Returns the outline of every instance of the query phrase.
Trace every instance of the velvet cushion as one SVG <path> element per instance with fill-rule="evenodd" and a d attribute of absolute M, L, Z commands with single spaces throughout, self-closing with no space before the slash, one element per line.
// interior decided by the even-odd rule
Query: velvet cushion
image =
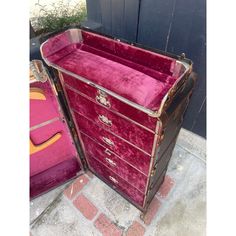
<path fill-rule="evenodd" d="M 49 81 L 47 81 L 43 83 L 41 82 L 36 82 L 30 85 L 30 91 L 35 90 L 33 89 L 38 89 L 44 98 L 45 99 L 39 100 L 41 99 L 30 99 L 30 127 L 37 125 L 55 118 L 59 116 L 58 109 L 59 109 L 57 101 L 55 96 L 51 88 Z"/>
<path fill-rule="evenodd" d="M 76 149 L 72 143 L 72 139 L 69 135 L 69 131 L 65 125 L 62 121 L 55 121 L 55 122 L 34 130 L 30 132 L 30 139 L 35 145 L 39 145 L 52 137 L 58 133 L 62 136 L 55 142 L 50 145 L 46 148 L 30 155 L 30 176 L 32 176 L 48 169 L 66 160 L 71 159 L 77 156 Z"/>
<path fill-rule="evenodd" d="M 71 30 L 58 35 L 50 39 L 43 45 L 42 50 L 44 58 L 50 62 L 66 70 L 86 78 L 120 95 L 129 100 L 149 109 L 154 110 L 158 109 L 164 96 L 175 82 L 185 70 L 182 64 L 178 63 L 175 59 L 130 45 L 99 35 L 81 30 L 82 40 L 76 39 L 73 36 L 77 34 L 75 30 Z"/>
<path fill-rule="evenodd" d="M 72 178 L 76 176 L 77 174 L 81 169 L 79 165 L 77 159 L 73 158 L 60 163 L 59 164 L 40 173 L 30 177 L 30 198 L 34 198 L 43 193 L 62 184 Z"/>
<path fill-rule="evenodd" d="M 161 100 L 164 96 L 170 87 L 170 85 L 166 84 L 140 72 L 129 67 L 94 54 L 77 49 L 57 62 L 59 66 L 78 75 L 82 76 L 93 82 L 94 82 L 128 99 L 147 108 L 152 109 L 160 104 Z"/>

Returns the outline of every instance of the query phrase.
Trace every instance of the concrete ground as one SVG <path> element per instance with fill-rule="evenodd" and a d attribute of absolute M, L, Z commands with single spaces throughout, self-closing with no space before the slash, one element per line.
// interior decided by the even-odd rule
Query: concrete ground
<path fill-rule="evenodd" d="M 30 202 L 30 231 L 32 236 L 97 236 L 101 235 L 108 236 L 124 235 L 131 236 L 202 236 L 206 235 L 205 229 L 206 227 L 206 142 L 203 138 L 183 129 L 182 129 L 172 156 L 164 183 L 152 202 L 148 211 L 143 220 L 140 219 L 140 211 L 133 206 L 113 190 L 89 172 L 73 181 L 69 182 Z"/>

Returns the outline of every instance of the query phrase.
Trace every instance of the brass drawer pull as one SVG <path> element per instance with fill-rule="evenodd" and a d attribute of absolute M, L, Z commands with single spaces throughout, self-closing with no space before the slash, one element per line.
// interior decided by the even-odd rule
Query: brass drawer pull
<path fill-rule="evenodd" d="M 111 107 L 110 103 L 107 99 L 107 95 L 103 92 L 100 90 L 97 92 L 99 93 L 96 97 L 96 101 L 101 104 L 109 108 Z"/>
<path fill-rule="evenodd" d="M 116 184 L 119 182 L 114 178 L 115 177 L 110 176 L 109 175 L 109 179 Z"/>
<path fill-rule="evenodd" d="M 110 127 L 112 126 L 112 121 L 107 118 L 107 117 L 103 115 L 99 115 L 98 118 L 100 122 Z"/>
<path fill-rule="evenodd" d="M 110 159 L 109 158 L 105 158 L 106 162 L 112 166 L 115 167 L 116 165 L 116 163 Z"/>
<path fill-rule="evenodd" d="M 104 151 L 107 155 L 111 156 L 112 155 L 109 149 L 105 149 L 105 151 Z"/>
<path fill-rule="evenodd" d="M 110 146 L 114 146 L 114 142 L 108 138 L 106 137 L 102 137 L 103 141 Z"/>

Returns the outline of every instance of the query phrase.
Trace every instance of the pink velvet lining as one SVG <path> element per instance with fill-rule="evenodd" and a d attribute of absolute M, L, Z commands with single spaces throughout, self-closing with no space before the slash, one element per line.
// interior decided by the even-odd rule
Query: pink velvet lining
<path fill-rule="evenodd" d="M 69 135 L 69 131 L 65 125 L 65 124 L 60 121 L 55 121 L 55 122 L 34 130 L 30 132 L 30 138 L 32 142 L 36 145 L 38 145 L 44 142 L 50 138 L 57 133 L 61 133 L 61 137 L 57 141 L 46 148 L 33 154 L 31 154 L 30 159 L 30 176 L 37 174 L 62 162 L 69 159 L 77 157 L 76 149 L 72 143 L 72 139 Z"/>
<path fill-rule="evenodd" d="M 73 158 L 62 162 L 55 166 L 37 174 L 33 176 L 31 176 L 30 181 L 30 198 L 33 198 L 46 192 L 53 188 L 54 188 L 64 183 L 70 179 L 75 177 L 77 174 L 81 169 L 78 162 L 76 159 L 77 158 Z"/>
<path fill-rule="evenodd" d="M 34 146 L 40 145 L 54 137 L 57 133 L 61 135 L 61 137 L 53 143 L 41 150 L 30 155 L 30 176 L 33 176 L 45 171 L 50 168 L 64 161 L 77 157 L 77 152 L 74 145 L 72 143 L 73 141 L 70 135 L 70 132 L 67 126 L 67 124 L 62 121 L 63 116 L 60 110 L 59 104 L 55 95 L 51 87 L 50 81 L 47 80 L 46 82 L 35 82 L 30 85 L 30 88 L 42 95 L 38 97 L 44 99 L 36 99 L 37 97 L 30 100 L 30 127 L 33 128 L 30 132 L 30 139 Z"/>
<path fill-rule="evenodd" d="M 156 111 L 159 107 L 162 99 L 173 84 L 184 71 L 183 66 L 177 63 L 176 60 L 165 56 L 129 45 L 95 34 L 84 31 L 82 31 L 83 42 L 77 42 L 69 43 L 70 36 L 65 32 L 49 40 L 42 48 L 44 56 L 51 62 L 68 71 L 72 72 L 85 78 L 126 98 L 146 108 Z"/>
<path fill-rule="evenodd" d="M 113 113 L 109 110 L 87 99 L 79 94 L 75 92 L 70 89 L 66 88 L 67 93 L 70 103 L 71 108 L 92 120 L 101 127 L 116 134 L 137 146 L 150 154 L 152 151 L 152 147 L 154 139 L 154 134 L 127 120 Z M 111 125 L 108 125 L 101 121 L 101 116 L 106 117 L 111 123 Z"/>
<path fill-rule="evenodd" d="M 100 176 L 106 179 L 106 181 L 116 189 L 126 195 L 133 201 L 140 206 L 144 205 L 143 204 L 144 198 L 144 194 L 139 191 L 127 182 L 125 181 L 113 172 L 107 168 L 105 166 L 95 159 L 92 159 L 92 158 L 88 160 L 90 162 L 88 162 L 91 169 Z"/>
<path fill-rule="evenodd" d="M 124 97 L 138 104 L 151 109 L 155 109 L 159 106 L 162 99 L 169 89 L 170 85 L 162 82 L 129 67 L 116 62 L 112 61 L 100 56 L 77 49 L 72 53 L 58 61 L 58 65 L 67 70 L 83 77 Z"/>
<path fill-rule="evenodd" d="M 32 84 L 31 84 L 30 88 L 36 88 L 41 90 L 46 99 L 47 100 L 30 99 L 30 127 L 40 124 L 46 121 L 50 120 L 59 116 L 59 106 L 56 100 L 56 98 L 51 88 L 49 81 L 47 81 L 43 83 L 41 82 L 36 82 Z"/>
<path fill-rule="evenodd" d="M 126 142 L 120 138 L 116 136 L 110 132 L 107 131 L 97 125 L 84 117 L 78 113 L 74 113 L 76 121 L 81 132 L 85 134 L 98 142 L 115 153 L 122 159 L 124 159 L 129 163 L 134 166 L 141 171 L 146 175 L 148 174 L 150 161 L 150 156 L 138 149 L 132 145 Z M 108 140 L 108 139 L 114 143 L 111 145 L 105 141 Z M 85 149 L 87 148 L 85 145 Z"/>
<path fill-rule="evenodd" d="M 117 156 L 108 149 L 107 149 L 101 145 L 95 142 L 87 136 L 83 134 L 82 133 L 83 142 L 86 147 L 85 153 L 87 158 L 94 158 L 98 160 L 103 164 L 113 171 L 115 173 L 128 182 L 133 186 L 140 190 L 141 192 L 145 193 L 146 184 L 147 180 L 147 176 L 140 172 L 132 166 Z"/>
<path fill-rule="evenodd" d="M 155 131 L 157 119 L 133 107 L 109 95 L 108 94 L 106 98 L 109 102 L 111 106 L 110 109 L 119 113 L 133 120 L 154 131 Z M 79 80 L 74 77 L 67 75 L 63 73 L 63 78 L 65 86 L 66 88 L 70 87 L 74 89 L 72 90 L 78 91 L 83 94 L 86 95 L 91 99 L 98 104 L 96 100 L 96 96 L 98 95 L 98 92 L 96 88 L 89 85 Z M 75 101 L 69 101 L 72 105 Z"/>

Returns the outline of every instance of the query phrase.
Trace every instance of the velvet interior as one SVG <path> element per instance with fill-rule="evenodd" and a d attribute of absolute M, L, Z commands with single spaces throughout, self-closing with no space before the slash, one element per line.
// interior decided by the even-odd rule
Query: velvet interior
<path fill-rule="evenodd" d="M 95 159 L 89 159 L 88 163 L 89 163 L 90 168 L 96 173 L 104 178 L 115 188 L 125 194 L 130 198 L 137 204 L 141 206 L 143 205 L 144 198 L 144 194 L 139 191 L 127 182 L 122 179 L 117 175 L 113 172 L 107 168 L 98 161 Z"/>
<path fill-rule="evenodd" d="M 76 176 L 78 172 L 80 169 L 78 162 L 75 158 L 72 158 L 48 169 L 36 175 L 30 177 L 30 198 L 32 198 L 36 197 L 41 194 L 48 191 L 48 190 L 56 187 L 68 180 Z"/>
<path fill-rule="evenodd" d="M 101 127 L 118 135 L 142 149 L 147 152 L 151 154 L 154 137 L 154 133 L 152 133 L 129 121 L 115 114 L 108 109 L 107 109 L 102 106 L 98 105 L 70 89 L 66 88 L 67 93 L 70 103 L 71 108 L 92 120 Z M 99 117 L 102 115 L 104 116 L 111 122 L 112 122 L 110 126 L 102 122 Z"/>
<path fill-rule="evenodd" d="M 94 123 L 82 116 L 78 113 L 74 113 L 76 121 L 80 130 L 81 131 L 98 142 L 118 155 L 121 159 L 125 159 L 128 162 L 147 175 L 149 170 L 150 158 L 150 156 L 149 156 L 128 143 L 124 141 L 118 137 L 107 131 L 98 126 Z M 107 139 L 111 140 L 114 144 L 112 146 L 108 144 L 104 141 L 104 138 Z"/>
<path fill-rule="evenodd" d="M 155 131 L 156 124 L 157 120 L 156 118 L 152 117 L 145 113 L 139 110 L 134 108 L 127 104 L 126 104 L 111 96 L 107 95 L 107 99 L 110 103 L 111 106 L 110 109 L 118 112 L 135 121 L 152 130 Z M 63 72 L 63 78 L 65 85 L 70 85 L 65 87 L 70 87 L 86 95 L 96 102 L 97 90 L 97 89 L 73 77 L 65 74 Z"/>
<path fill-rule="evenodd" d="M 90 158 L 94 158 L 98 160 L 122 178 L 138 189 L 142 192 L 145 193 L 145 189 L 147 180 L 147 176 L 146 176 L 133 167 L 128 163 L 121 159 L 108 149 L 107 149 L 101 145 L 95 142 L 85 135 L 82 134 L 82 136 L 83 142 L 86 147 L 86 157 L 92 159 Z"/>
<path fill-rule="evenodd" d="M 57 139 L 41 149 L 31 153 L 30 158 L 30 175 L 31 177 L 45 171 L 50 168 L 66 160 L 72 159 L 77 156 L 77 152 L 73 143 L 67 124 L 62 121 L 62 116 L 58 102 L 56 97 L 52 89 L 49 81 L 47 79 L 46 83 L 38 82 L 31 83 L 30 88 L 30 127 L 35 127 L 30 132 L 30 140 L 35 147 L 39 147 L 43 145 L 57 135 L 59 135 L 59 139 Z"/>
<path fill-rule="evenodd" d="M 100 56 L 78 49 L 56 62 L 59 66 L 67 70 L 86 78 L 91 81 L 108 89 L 126 98 L 131 101 L 150 109 L 156 110 L 160 104 L 160 102 L 171 86 L 142 73 L 129 67 L 116 62 L 112 61 Z"/>
<path fill-rule="evenodd" d="M 30 159 L 30 176 L 37 174 L 59 163 L 77 156 L 76 149 L 72 143 L 72 139 L 69 134 L 69 130 L 65 126 L 65 124 L 60 121 L 56 121 L 52 123 L 34 130 L 30 132 L 30 138 L 32 142 L 36 145 L 38 145 L 44 142 L 50 138 L 57 133 L 61 133 L 61 137 L 57 141 L 50 145 L 46 148 L 33 154 L 31 154 Z"/>
<path fill-rule="evenodd" d="M 175 59 L 170 58 L 126 44 L 91 33 L 82 31 L 83 41 L 79 43 L 75 47 L 74 43 L 68 44 L 68 32 L 63 33 L 49 40 L 42 48 L 44 56 L 51 62 L 69 71 L 86 78 L 140 105 L 153 110 L 157 110 L 164 96 L 183 71 L 182 66 L 177 63 Z"/>
<path fill-rule="evenodd" d="M 82 31 L 83 44 L 91 48 L 110 54 L 111 56 L 115 56 L 119 58 L 118 60 L 123 61 L 124 64 L 129 63 L 133 63 L 134 69 L 139 70 L 138 68 L 145 70 L 152 69 L 160 74 L 174 76 L 172 75 L 179 76 L 182 71 L 180 71 L 179 67 L 177 68 L 176 60 L 172 58 L 149 51 L 115 40 L 96 34 L 90 32 Z M 115 57 L 112 57 L 112 60 L 116 60 Z M 157 78 L 159 80 L 159 74 Z"/>
<path fill-rule="evenodd" d="M 41 90 L 46 99 L 47 100 L 34 99 L 30 99 L 30 127 L 34 126 L 59 116 L 58 105 L 56 98 L 51 88 L 49 81 L 47 81 L 43 83 L 41 82 L 36 82 L 30 85 L 31 90 L 32 89 L 36 89 L 34 88 Z"/>

